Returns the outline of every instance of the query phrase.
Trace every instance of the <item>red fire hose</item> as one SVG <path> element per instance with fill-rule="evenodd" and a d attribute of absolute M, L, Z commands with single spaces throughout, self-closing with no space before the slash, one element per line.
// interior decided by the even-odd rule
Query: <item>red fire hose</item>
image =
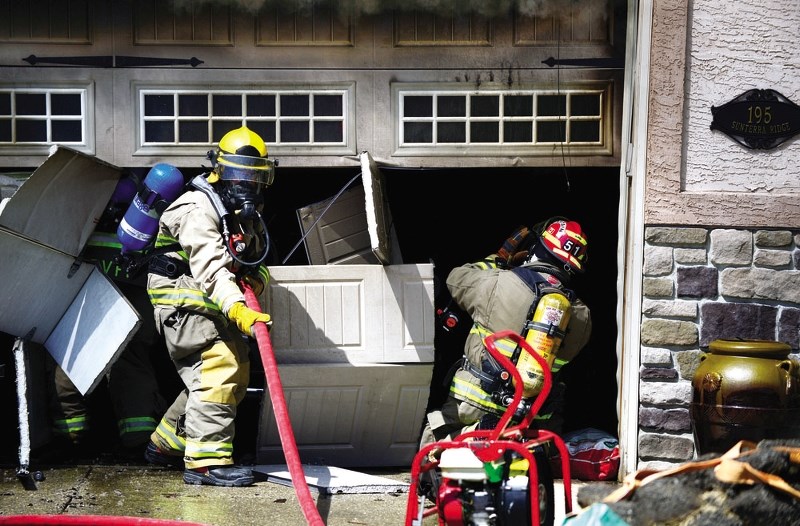
<path fill-rule="evenodd" d="M 84 515 L 17 515 L 13 516 L 0 516 L 0 524 L 7 526 L 59 526 L 64 525 L 87 526 L 206 526 L 199 523 L 194 523 L 176 520 L 147 518 L 128 516 Z"/>
<path fill-rule="evenodd" d="M 308 524 L 314 526 L 324 526 L 324 522 L 319 514 L 314 500 L 306 482 L 289 417 L 277 364 L 266 324 L 262 322 L 256 322 L 253 327 L 265 373 L 267 385 L 285 457 L 296 495 Z M 251 309 L 261 312 L 260 304 L 251 287 L 242 280 L 241 285 L 244 292 L 246 305 Z"/>

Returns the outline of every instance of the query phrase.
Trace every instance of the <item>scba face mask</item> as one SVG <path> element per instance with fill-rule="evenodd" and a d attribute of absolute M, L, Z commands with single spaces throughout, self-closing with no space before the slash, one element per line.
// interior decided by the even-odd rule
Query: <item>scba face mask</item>
<path fill-rule="evenodd" d="M 227 209 L 244 219 L 252 219 L 257 217 L 259 209 L 264 201 L 263 191 L 272 183 L 274 176 L 274 164 L 270 159 L 221 153 L 217 160 L 217 170 L 221 184 L 220 195 Z"/>

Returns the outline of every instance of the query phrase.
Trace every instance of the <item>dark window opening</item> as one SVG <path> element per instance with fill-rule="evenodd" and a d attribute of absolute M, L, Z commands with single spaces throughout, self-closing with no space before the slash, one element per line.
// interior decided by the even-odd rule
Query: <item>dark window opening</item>
<path fill-rule="evenodd" d="M 276 95 L 248 95 L 246 98 L 247 112 L 248 116 L 276 116 Z"/>
<path fill-rule="evenodd" d="M 546 121 L 537 123 L 537 142 L 563 142 L 566 140 L 565 131 L 565 126 L 563 122 L 551 121 Z"/>
<path fill-rule="evenodd" d="M 403 100 L 404 102 L 404 117 L 432 117 L 433 113 L 433 96 L 405 96 Z"/>
<path fill-rule="evenodd" d="M 208 125 L 206 121 L 181 121 L 178 126 L 178 142 L 189 142 L 208 143 Z"/>
<path fill-rule="evenodd" d="M 47 128 L 46 121 L 40 120 L 17 120 L 16 124 L 17 142 L 47 142 Z"/>
<path fill-rule="evenodd" d="M 151 121 L 144 124 L 145 138 L 145 142 L 164 142 L 171 143 L 175 141 L 173 123 L 171 122 L 163 122 Z"/>
<path fill-rule="evenodd" d="M 61 94 L 55 93 L 51 95 L 51 113 L 54 115 L 82 115 L 81 96 L 77 94 Z"/>
<path fill-rule="evenodd" d="M 46 115 L 46 94 L 35 94 L 17 93 L 15 98 L 17 115 Z"/>
<path fill-rule="evenodd" d="M 439 96 L 437 99 L 437 115 L 440 117 L 466 117 L 466 96 Z"/>
<path fill-rule="evenodd" d="M 174 104 L 172 95 L 146 95 L 144 98 L 144 115 L 149 117 L 164 116 L 174 116 Z"/>
<path fill-rule="evenodd" d="M 280 99 L 281 116 L 310 116 L 310 104 L 308 95 L 282 95 Z"/>
<path fill-rule="evenodd" d="M 518 96 L 504 96 L 504 116 L 521 116 L 526 117 L 533 116 L 533 97 L 530 95 Z"/>
<path fill-rule="evenodd" d="M 343 127 L 341 122 L 337 121 L 320 121 L 314 123 L 314 142 L 341 142 L 343 139 Z"/>
<path fill-rule="evenodd" d="M 307 122 L 298 122 L 289 121 L 281 123 L 280 131 L 281 133 L 281 142 L 307 142 L 310 140 L 309 133 L 309 126 Z"/>
<path fill-rule="evenodd" d="M 495 122 L 474 122 L 470 124 L 471 136 L 471 142 L 488 143 L 495 143 L 499 142 L 499 123 Z"/>
<path fill-rule="evenodd" d="M 537 114 L 540 116 L 566 116 L 566 95 L 540 95 L 537 99 Z"/>
<path fill-rule="evenodd" d="M 433 129 L 431 123 L 420 123 L 408 122 L 404 124 L 404 141 L 408 143 L 433 143 Z"/>
<path fill-rule="evenodd" d="M 343 116 L 343 98 L 339 95 L 314 95 L 314 116 Z"/>
<path fill-rule="evenodd" d="M 520 142 L 529 143 L 533 141 L 532 126 L 532 121 L 522 121 L 520 122 L 508 122 L 504 123 L 504 142 Z"/>
<path fill-rule="evenodd" d="M 570 126 L 570 141 L 573 142 L 577 141 L 580 142 L 598 142 L 600 139 L 600 129 L 599 122 L 595 121 L 573 121 Z"/>
<path fill-rule="evenodd" d="M 81 121 L 76 121 L 60 120 L 51 122 L 51 142 L 82 142 L 82 125 Z"/>
<path fill-rule="evenodd" d="M 499 116 L 499 96 L 472 96 L 470 100 L 471 110 L 471 117 L 494 117 Z"/>
<path fill-rule="evenodd" d="M 466 124 L 462 122 L 440 122 L 437 126 L 438 142 L 445 143 L 464 143 L 466 140 Z"/>
<path fill-rule="evenodd" d="M 238 95 L 212 95 L 212 114 L 215 116 L 242 116 L 242 98 Z"/>
<path fill-rule="evenodd" d="M 208 97 L 205 95 L 178 95 L 178 115 L 183 116 L 208 116 Z"/>

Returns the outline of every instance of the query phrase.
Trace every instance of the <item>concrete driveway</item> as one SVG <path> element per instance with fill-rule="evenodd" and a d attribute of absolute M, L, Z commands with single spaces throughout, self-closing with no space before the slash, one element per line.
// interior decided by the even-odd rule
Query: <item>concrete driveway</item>
<path fill-rule="evenodd" d="M 307 524 L 293 487 L 271 481 L 261 474 L 253 486 L 242 488 L 226 488 L 188 485 L 183 482 L 181 472 L 150 466 L 116 465 L 70 465 L 39 468 L 44 479 L 35 483 L 35 489 L 26 489 L 16 474 L 16 468 L 7 466 L 0 469 L 0 525 L 4 516 L 35 515 L 94 515 L 183 521 L 211 526 L 229 526 L 300 525 Z M 311 492 L 321 517 L 328 526 L 397 526 L 405 524 L 408 493 L 404 491 L 390 491 L 386 493 L 341 493 L 330 495 L 312 488 Z M 374 470 L 362 473 L 404 485 L 410 482 L 410 472 L 400 470 Z M 563 487 L 558 480 L 555 487 L 556 505 L 556 526 L 564 518 Z M 573 486 L 573 506 L 577 507 L 576 494 L 582 483 L 575 482 Z M 438 520 L 433 516 L 424 519 L 424 526 L 435 526 Z"/>
<path fill-rule="evenodd" d="M 0 515 L 107 515 L 192 522 L 213 526 L 300 525 L 307 524 L 293 487 L 262 480 L 247 488 L 226 488 L 188 485 L 183 482 L 181 472 L 146 466 L 78 465 L 40 469 L 45 479 L 35 483 L 36 490 L 27 490 L 18 478 L 14 468 L 3 468 L 0 484 Z M 325 495 L 312 490 L 320 515 L 327 525 L 350 525 L 395 526 L 404 524 L 408 492 Z M 407 483 L 410 479 L 409 473 L 393 472 L 372 472 L 379 476 Z"/>

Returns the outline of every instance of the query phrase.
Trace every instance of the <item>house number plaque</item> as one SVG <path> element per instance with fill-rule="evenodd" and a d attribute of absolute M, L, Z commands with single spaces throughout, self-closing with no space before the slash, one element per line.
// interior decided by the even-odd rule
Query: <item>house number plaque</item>
<path fill-rule="evenodd" d="M 753 149 L 774 149 L 800 132 L 800 107 L 778 92 L 770 89 L 753 89 L 743 93 L 737 97 L 721 106 L 711 106 L 712 117 L 710 129 L 721 131 L 743 146 Z"/>

